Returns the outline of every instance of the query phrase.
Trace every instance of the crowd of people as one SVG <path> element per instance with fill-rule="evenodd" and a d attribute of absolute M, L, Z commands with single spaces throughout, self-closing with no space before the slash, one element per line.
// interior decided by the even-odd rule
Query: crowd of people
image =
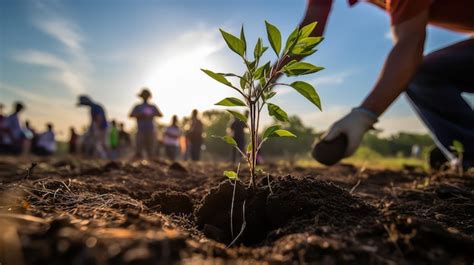
<path fill-rule="evenodd" d="M 3 110 L 4 106 L 0 104 L 0 154 L 6 154 L 19 155 L 26 152 L 41 156 L 47 156 L 56 152 L 57 148 L 53 124 L 49 123 L 46 124 L 46 129 L 42 132 L 38 132 L 33 128 L 31 126 L 28 120 L 25 121 L 24 126 L 21 126 L 20 117 L 21 114 L 25 108 L 22 102 L 15 102 L 13 106 L 13 110 L 11 114 L 5 115 Z"/>
<path fill-rule="evenodd" d="M 107 119 L 105 108 L 100 104 L 87 95 L 80 95 L 76 106 L 88 108 L 89 112 L 90 122 L 83 133 L 79 134 L 74 127 L 70 128 L 69 133 L 70 137 L 67 146 L 67 152 L 72 155 L 80 155 L 87 158 L 118 159 L 126 158 L 147 159 L 163 155 L 170 160 L 185 160 L 200 161 L 203 143 L 204 127 L 197 110 L 193 110 L 190 118 L 186 120 L 185 124 L 181 124 L 176 115 L 172 116 L 171 123 L 159 132 L 156 119 L 164 116 L 159 108 L 151 102 L 152 95 L 149 89 L 145 88 L 137 95 L 142 101 L 133 107 L 128 117 L 136 121 L 136 132 L 133 141 L 131 134 L 126 131 L 124 123 Z M 29 121 L 25 121 L 22 127 L 20 116 L 25 107 L 21 102 L 16 102 L 12 112 L 8 115 L 4 114 L 3 105 L 0 105 L 0 154 L 18 155 L 27 154 L 33 154 L 41 156 L 47 156 L 55 154 L 58 150 L 58 146 L 53 124 L 48 123 L 44 132 L 38 133 L 31 126 Z M 245 123 L 235 119 L 230 126 L 231 131 L 239 146 L 243 151 L 245 143 Z M 233 154 L 232 161 L 237 161 L 237 154 Z"/>

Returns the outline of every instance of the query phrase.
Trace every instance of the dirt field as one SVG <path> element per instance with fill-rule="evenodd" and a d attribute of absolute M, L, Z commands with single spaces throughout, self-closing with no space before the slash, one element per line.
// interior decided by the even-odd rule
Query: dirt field
<path fill-rule="evenodd" d="M 173 164 L 159 160 L 147 162 L 114 162 L 68 159 L 40 161 L 28 176 L 26 169 L 32 164 L 29 160 L 19 164 L 15 159 L 1 157 L 0 162 L 0 264 L 246 264 L 473 264 L 474 257 L 474 174 L 459 176 L 449 173 L 428 174 L 414 169 L 398 171 L 365 170 L 348 165 L 341 165 L 330 168 L 309 168 L 268 165 L 263 169 L 270 174 L 270 190 L 267 178 L 262 178 L 256 193 L 238 184 L 236 188 L 232 228 L 230 222 L 232 185 L 222 177 L 222 171 L 232 167 L 222 164 Z M 225 247 L 240 232 L 244 219 L 245 227 L 234 247 Z"/>

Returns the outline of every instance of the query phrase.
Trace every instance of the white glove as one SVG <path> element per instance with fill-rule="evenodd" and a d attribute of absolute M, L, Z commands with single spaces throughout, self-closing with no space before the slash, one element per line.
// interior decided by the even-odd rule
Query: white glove
<path fill-rule="evenodd" d="M 345 152 L 345 157 L 352 155 L 360 144 L 365 133 L 376 123 L 378 119 L 376 114 L 364 108 L 360 107 L 359 108 L 355 108 L 348 114 L 344 117 L 333 124 L 325 135 L 322 140 L 330 141 L 338 137 L 342 132 L 346 135 L 348 140 L 348 144 L 347 148 Z"/>

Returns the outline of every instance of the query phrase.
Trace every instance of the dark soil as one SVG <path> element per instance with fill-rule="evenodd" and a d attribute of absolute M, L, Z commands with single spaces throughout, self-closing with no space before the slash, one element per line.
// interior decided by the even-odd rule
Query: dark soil
<path fill-rule="evenodd" d="M 0 264 L 216 264 L 230 263 L 241 264 L 472 264 L 474 257 L 474 174 L 469 173 L 461 177 L 451 173 L 427 173 L 408 167 L 406 171 L 364 170 L 344 164 L 328 168 L 289 167 L 273 165 L 263 168 L 270 174 L 271 190 L 266 178 L 261 179 L 255 191 L 238 182 L 235 191 L 232 226 L 230 222 L 231 203 L 234 185 L 222 177 L 222 171 L 230 165 L 199 163 L 171 163 L 161 160 L 130 162 L 113 162 L 72 159 L 21 159 L 0 157 Z M 226 247 L 240 232 L 245 219 L 245 229 L 231 248 Z M 28 177 L 26 171 L 32 162 L 39 163 Z M 240 176 L 246 184 L 247 176 Z"/>
<path fill-rule="evenodd" d="M 255 189 L 244 187 L 241 183 L 237 183 L 234 198 L 233 231 L 231 231 L 230 225 L 232 198 L 234 191 L 233 184 L 229 181 L 222 182 L 217 188 L 213 189 L 206 196 L 196 213 L 198 226 L 204 229 L 205 234 L 212 239 L 228 244 L 236 237 L 243 224 L 243 212 L 245 211 L 246 227 L 238 242 L 248 245 L 262 242 L 270 231 L 279 229 L 281 234 L 285 230 L 285 226 L 298 221 L 317 218 L 320 225 L 331 225 L 341 227 L 362 225 L 366 220 L 373 220 L 378 214 L 375 208 L 371 207 L 341 188 L 331 183 L 317 179 L 305 178 L 287 177 L 275 179 L 271 190 L 268 186 L 260 186 Z"/>

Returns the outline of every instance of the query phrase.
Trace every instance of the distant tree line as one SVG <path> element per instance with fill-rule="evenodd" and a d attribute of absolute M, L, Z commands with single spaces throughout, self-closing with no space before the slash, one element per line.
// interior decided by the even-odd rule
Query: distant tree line
<path fill-rule="evenodd" d="M 322 134 L 313 128 L 304 125 L 300 118 L 296 116 L 291 116 L 288 123 L 280 123 L 274 120 L 273 124 L 280 124 L 282 128 L 290 131 L 297 135 L 297 138 L 279 138 L 277 142 L 271 139 L 265 143 L 261 153 L 264 158 L 282 158 L 290 159 L 302 157 L 309 157 L 314 140 Z M 402 132 L 387 137 L 383 137 L 377 132 L 372 132 L 365 135 L 362 145 L 363 149 L 382 156 L 399 156 L 408 157 L 411 155 L 413 146 L 417 144 L 423 154 L 427 149 L 431 148 L 434 144 L 431 138 L 428 134 L 418 134 Z M 216 110 L 204 111 L 202 117 L 205 127 L 205 132 L 206 136 L 204 141 L 205 153 L 211 157 L 220 160 L 230 159 L 231 153 L 231 147 L 218 138 L 211 136 L 230 134 L 228 129 L 232 119 L 230 114 L 226 112 Z"/>

